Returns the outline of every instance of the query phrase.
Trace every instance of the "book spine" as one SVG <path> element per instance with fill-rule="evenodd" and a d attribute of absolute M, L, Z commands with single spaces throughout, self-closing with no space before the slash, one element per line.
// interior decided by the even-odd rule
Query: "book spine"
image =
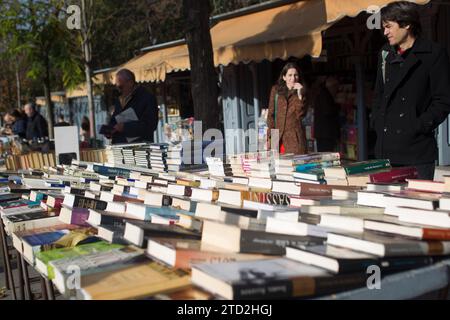
<path fill-rule="evenodd" d="M 318 245 L 323 244 L 323 239 L 312 237 L 293 236 L 248 230 L 241 230 L 240 249 L 240 253 L 256 253 L 272 255 L 284 255 L 286 252 L 286 246 L 293 246 Z"/>
<path fill-rule="evenodd" d="M 76 197 L 74 202 L 73 207 L 90 209 L 97 210 L 102 210 L 102 211 L 106 210 L 107 204 L 107 202 L 94 199 L 80 197 Z"/>
<path fill-rule="evenodd" d="M 384 169 L 388 169 L 392 166 L 390 166 L 390 162 L 387 160 L 380 160 L 382 161 L 377 161 L 356 165 L 352 166 L 344 167 L 344 171 L 345 170 L 347 175 L 352 175 L 364 173 Z"/>
<path fill-rule="evenodd" d="M 385 258 L 380 260 L 379 265 L 383 271 L 388 272 L 400 271 L 405 270 L 414 269 L 429 265 L 435 262 L 432 257 L 425 256 L 423 257 L 412 257 L 390 258 Z"/>
<path fill-rule="evenodd" d="M 414 168 L 403 170 L 393 170 L 389 172 L 382 172 L 374 174 L 369 175 L 371 183 L 388 183 L 405 182 L 407 178 L 408 179 L 415 179 L 419 176 L 418 175 L 417 169 Z"/>
<path fill-rule="evenodd" d="M 315 278 L 314 291 L 309 293 L 315 295 L 323 295 L 332 294 L 357 288 L 364 287 L 366 284 L 368 275 L 364 273 L 344 275 L 340 275 L 329 277 L 319 277 Z"/>
<path fill-rule="evenodd" d="M 85 195 L 85 190 L 81 189 L 71 188 L 70 190 L 70 194 L 74 195 L 83 196 Z"/>
<path fill-rule="evenodd" d="M 332 187 L 328 185 L 314 184 L 301 183 L 301 189 L 300 196 L 331 196 L 332 194 Z"/>
<path fill-rule="evenodd" d="M 249 201 L 267 204 L 278 205 L 284 205 L 289 206 L 290 204 L 290 199 L 289 195 L 285 194 L 278 193 L 274 193 L 256 192 L 252 191 L 247 194 L 247 195 L 245 200 L 249 200 Z"/>
<path fill-rule="evenodd" d="M 306 214 L 303 214 L 299 215 L 299 222 L 301 222 L 309 224 L 316 225 L 320 224 L 321 220 L 321 215 Z"/>
<path fill-rule="evenodd" d="M 74 225 L 86 227 L 90 226 L 87 222 L 87 221 L 89 217 L 89 212 L 72 212 L 71 220 L 71 224 Z"/>
<path fill-rule="evenodd" d="M 259 299 L 280 299 L 293 297 L 296 292 L 294 292 L 294 285 L 291 280 L 272 280 L 265 278 L 265 275 L 258 275 L 259 279 L 258 278 L 251 282 L 247 282 L 242 284 L 233 284 L 233 297 L 230 297 L 234 300 Z M 306 293 L 311 293 L 311 289 L 314 286 L 306 285 L 306 282 L 304 286 L 306 290 L 304 295 L 308 295 Z M 254 278 L 255 274 L 249 274 L 249 278 Z M 303 281 L 308 282 L 307 277 Z M 295 291 L 299 291 L 298 289 Z"/>
<path fill-rule="evenodd" d="M 293 162 L 294 165 L 299 165 L 311 163 L 316 163 L 328 161 L 339 161 L 340 159 L 340 154 L 338 153 L 331 153 L 333 154 L 319 155 L 309 156 L 309 157 L 301 159 L 294 159 Z"/>
<path fill-rule="evenodd" d="M 425 240 L 450 240 L 450 230 L 448 229 L 435 229 L 423 228 L 423 234 L 422 239 Z"/>
<path fill-rule="evenodd" d="M 115 216 L 105 215 L 101 215 L 100 225 L 117 226 L 124 226 L 126 220 L 121 217 Z"/>
<path fill-rule="evenodd" d="M 295 171 L 298 172 L 306 172 L 313 169 L 328 167 L 336 166 L 340 165 L 340 161 L 338 160 L 334 160 L 336 161 L 328 161 L 313 163 L 309 163 L 296 166 Z"/>

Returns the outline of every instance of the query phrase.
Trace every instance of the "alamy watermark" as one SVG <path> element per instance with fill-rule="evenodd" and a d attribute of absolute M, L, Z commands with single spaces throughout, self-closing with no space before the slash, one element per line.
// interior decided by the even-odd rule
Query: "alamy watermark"
<path fill-rule="evenodd" d="M 371 276 L 369 276 L 366 282 L 366 285 L 369 290 L 381 290 L 381 270 L 379 266 L 377 265 L 372 265 L 367 268 L 366 273 Z"/>
<path fill-rule="evenodd" d="M 81 8 L 77 5 L 69 5 L 66 10 L 66 12 L 68 16 L 66 23 L 67 28 L 70 30 L 81 30 Z"/>
<path fill-rule="evenodd" d="M 379 30 L 382 28 L 381 13 L 381 9 L 380 7 L 375 5 L 371 5 L 366 10 L 368 14 L 370 14 L 366 22 L 366 25 L 369 30 Z"/>

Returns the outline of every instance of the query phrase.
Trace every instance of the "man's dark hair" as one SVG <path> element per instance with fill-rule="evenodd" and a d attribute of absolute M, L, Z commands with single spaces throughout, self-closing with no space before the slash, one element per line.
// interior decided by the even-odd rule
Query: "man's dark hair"
<path fill-rule="evenodd" d="M 398 23 L 401 28 L 403 28 L 409 25 L 410 26 L 410 30 L 414 37 L 419 37 L 422 32 L 422 28 L 417 4 L 407 1 L 397 1 L 399 2 L 394 2 L 381 9 L 381 18 L 382 22 L 386 22 L 390 21 Z"/>
<path fill-rule="evenodd" d="M 134 83 L 136 82 L 135 76 L 133 72 L 128 69 L 122 69 L 117 72 L 116 76 L 119 76 L 131 81 Z"/>

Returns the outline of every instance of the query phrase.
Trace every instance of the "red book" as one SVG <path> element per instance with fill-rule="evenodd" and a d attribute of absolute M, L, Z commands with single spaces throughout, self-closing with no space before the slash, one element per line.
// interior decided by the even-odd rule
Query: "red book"
<path fill-rule="evenodd" d="M 371 183 L 395 183 L 406 182 L 407 179 L 418 179 L 418 170 L 414 167 L 406 167 L 404 168 L 396 168 L 386 172 L 382 172 L 371 174 L 369 176 Z"/>

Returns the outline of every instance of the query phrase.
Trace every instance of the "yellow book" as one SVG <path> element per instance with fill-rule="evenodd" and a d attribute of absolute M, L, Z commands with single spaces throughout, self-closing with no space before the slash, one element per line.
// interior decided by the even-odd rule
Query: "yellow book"
<path fill-rule="evenodd" d="M 119 300 L 136 299 L 148 297 L 159 294 L 172 292 L 187 288 L 191 285 L 190 275 L 187 271 L 180 269 L 174 269 L 166 267 L 156 262 L 152 261 L 126 267 L 122 269 L 98 273 L 82 276 L 81 281 L 81 293 L 83 298 L 87 300 Z"/>
<path fill-rule="evenodd" d="M 41 170 L 44 166 L 43 155 L 42 153 L 37 153 L 37 157 L 39 161 L 39 167 Z"/>
<path fill-rule="evenodd" d="M 50 166 L 52 167 L 56 167 L 56 166 L 55 154 L 54 153 L 50 153 L 48 154 L 49 158 Z"/>
<path fill-rule="evenodd" d="M 20 166 L 23 170 L 24 169 L 27 167 L 26 164 L 26 156 L 22 155 L 23 156 L 19 156 Z"/>
<path fill-rule="evenodd" d="M 35 162 L 34 155 L 34 153 L 30 153 L 28 159 L 29 159 L 29 163 L 31 168 L 35 169 L 37 165 Z"/>
<path fill-rule="evenodd" d="M 38 169 L 40 169 L 39 157 L 37 152 L 34 152 L 32 155 L 34 166 L 33 168 Z"/>
<path fill-rule="evenodd" d="M 50 166 L 49 159 L 49 155 L 50 154 L 47 153 L 43 154 L 44 160 L 44 164 L 47 168 L 48 167 Z"/>
<path fill-rule="evenodd" d="M 200 187 L 200 181 L 195 181 L 183 179 L 177 179 L 176 182 L 179 186 L 180 185 L 191 187 Z"/>

